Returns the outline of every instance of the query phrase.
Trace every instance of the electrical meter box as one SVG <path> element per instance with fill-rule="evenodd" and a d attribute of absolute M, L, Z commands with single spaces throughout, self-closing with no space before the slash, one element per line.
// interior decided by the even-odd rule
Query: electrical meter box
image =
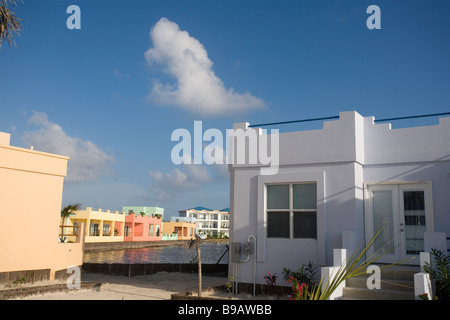
<path fill-rule="evenodd" d="M 253 254 L 253 244 L 251 242 L 247 242 L 243 244 L 243 252 L 247 255 Z"/>
<path fill-rule="evenodd" d="M 237 242 L 233 242 L 231 243 L 230 252 L 231 258 L 231 262 L 239 263 L 241 259 L 241 243 Z"/>

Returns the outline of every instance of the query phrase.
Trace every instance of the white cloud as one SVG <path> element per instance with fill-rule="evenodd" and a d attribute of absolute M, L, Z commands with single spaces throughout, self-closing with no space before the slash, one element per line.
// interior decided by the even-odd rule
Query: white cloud
<path fill-rule="evenodd" d="M 175 85 L 159 83 L 159 80 L 155 80 L 150 96 L 156 102 L 163 105 L 174 105 L 202 115 L 218 115 L 233 112 L 241 112 L 251 109 L 257 109 L 264 106 L 264 102 L 248 93 L 238 94 L 232 89 L 226 89 L 222 81 L 214 74 L 212 62 L 209 58 L 206 49 L 198 40 L 190 36 L 188 32 L 180 30 L 178 25 L 162 17 L 153 27 L 149 33 L 154 47 L 145 52 L 145 58 L 149 64 L 157 64 L 165 66 L 167 72 L 177 80 Z"/>
<path fill-rule="evenodd" d="M 70 157 L 68 164 L 68 171 L 66 180 L 71 182 L 95 179 L 109 171 L 109 165 L 114 162 L 113 156 L 107 154 L 91 141 L 69 136 L 65 132 L 61 126 L 50 121 L 45 113 L 33 111 L 33 115 L 30 117 L 29 122 L 41 128 L 39 130 L 25 133 L 22 139 L 25 144 L 34 146 L 35 150 L 58 154 Z"/>
<path fill-rule="evenodd" d="M 157 201 L 165 201 L 191 190 L 196 189 L 211 182 L 212 178 L 208 172 L 206 167 L 199 165 L 189 164 L 187 165 L 183 165 L 184 171 L 176 168 L 169 173 L 163 173 L 158 170 L 155 171 L 149 170 L 149 174 L 154 183 L 150 188 L 151 191 L 156 194 Z"/>
<path fill-rule="evenodd" d="M 229 180 L 228 164 L 213 164 L 209 165 L 203 164 L 193 164 L 193 160 L 190 161 L 186 161 L 181 165 L 168 173 L 164 173 L 159 170 L 154 171 L 150 170 L 148 172 L 153 183 L 150 187 L 150 190 L 155 200 L 162 201 L 167 201 L 195 190 L 202 188 L 205 190 L 209 190 L 214 183 L 222 183 Z"/>

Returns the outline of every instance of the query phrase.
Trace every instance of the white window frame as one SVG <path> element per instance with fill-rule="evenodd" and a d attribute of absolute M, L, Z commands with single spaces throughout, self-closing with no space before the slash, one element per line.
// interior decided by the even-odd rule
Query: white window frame
<path fill-rule="evenodd" d="M 268 197 L 267 196 L 267 186 L 282 185 L 289 185 L 288 193 L 289 192 L 289 209 L 268 209 L 266 206 L 266 213 L 265 211 L 267 222 L 268 218 L 269 212 L 275 212 L 273 213 L 279 212 L 283 213 L 284 212 L 289 212 L 289 237 L 269 237 L 268 232 L 269 234 L 269 226 L 267 223 L 267 230 L 266 237 L 270 239 L 317 239 L 317 194 L 316 197 L 316 209 L 294 209 L 293 202 L 293 186 L 303 184 L 314 184 L 317 191 L 317 183 L 314 181 L 306 182 L 302 182 L 280 183 L 272 183 L 266 184 L 266 192 L 265 190 L 266 195 L 265 199 L 267 204 Z M 316 219 L 316 228 L 315 232 L 316 236 L 314 237 L 294 237 L 294 213 L 298 213 L 300 212 L 308 212 L 306 213 L 314 212 Z"/>
<path fill-rule="evenodd" d="M 266 262 L 266 246 L 268 241 L 289 241 L 302 243 L 306 243 L 317 247 L 317 264 L 326 264 L 326 245 L 325 222 L 325 171 L 320 171 L 300 172 L 280 173 L 273 175 L 258 175 L 257 178 L 257 217 L 256 225 L 257 247 L 257 258 L 258 262 Z M 287 184 L 290 183 L 296 184 L 307 183 L 316 183 L 317 189 L 317 211 L 316 215 L 317 231 L 317 239 L 296 238 L 292 239 L 267 238 L 267 234 L 266 197 L 267 199 L 266 188 L 266 184 Z"/>

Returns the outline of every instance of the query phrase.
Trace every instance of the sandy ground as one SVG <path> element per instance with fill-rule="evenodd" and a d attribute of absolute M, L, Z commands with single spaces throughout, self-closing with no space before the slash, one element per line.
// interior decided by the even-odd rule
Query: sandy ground
<path fill-rule="evenodd" d="M 198 274 L 193 274 L 170 272 L 160 272 L 150 275 L 129 277 L 97 274 L 83 273 L 81 277 L 82 281 L 100 282 L 102 284 L 99 289 L 88 289 L 72 290 L 68 292 L 60 292 L 35 295 L 18 298 L 15 300 L 170 300 L 172 294 L 196 291 L 198 287 Z M 203 283 L 202 288 L 223 286 L 227 283 L 227 278 L 222 276 L 213 276 L 205 275 L 201 278 Z M 210 294 L 204 292 L 203 296 L 227 297 L 227 292 Z M 33 285 L 46 285 L 54 283 L 66 283 L 62 281 L 47 282 L 34 283 Z M 242 294 L 234 297 L 236 299 L 251 299 L 252 297 L 246 294 Z"/>

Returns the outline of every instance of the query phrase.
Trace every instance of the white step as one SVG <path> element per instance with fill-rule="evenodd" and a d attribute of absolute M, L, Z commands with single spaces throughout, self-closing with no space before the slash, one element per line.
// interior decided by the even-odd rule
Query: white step
<path fill-rule="evenodd" d="M 381 278 L 380 289 L 368 289 L 367 284 L 367 279 L 371 274 L 364 274 L 354 278 L 348 279 L 346 283 L 341 300 L 359 299 L 360 300 L 414 300 L 414 274 L 419 272 L 419 267 L 413 266 L 394 266 L 387 268 L 381 268 Z"/>

